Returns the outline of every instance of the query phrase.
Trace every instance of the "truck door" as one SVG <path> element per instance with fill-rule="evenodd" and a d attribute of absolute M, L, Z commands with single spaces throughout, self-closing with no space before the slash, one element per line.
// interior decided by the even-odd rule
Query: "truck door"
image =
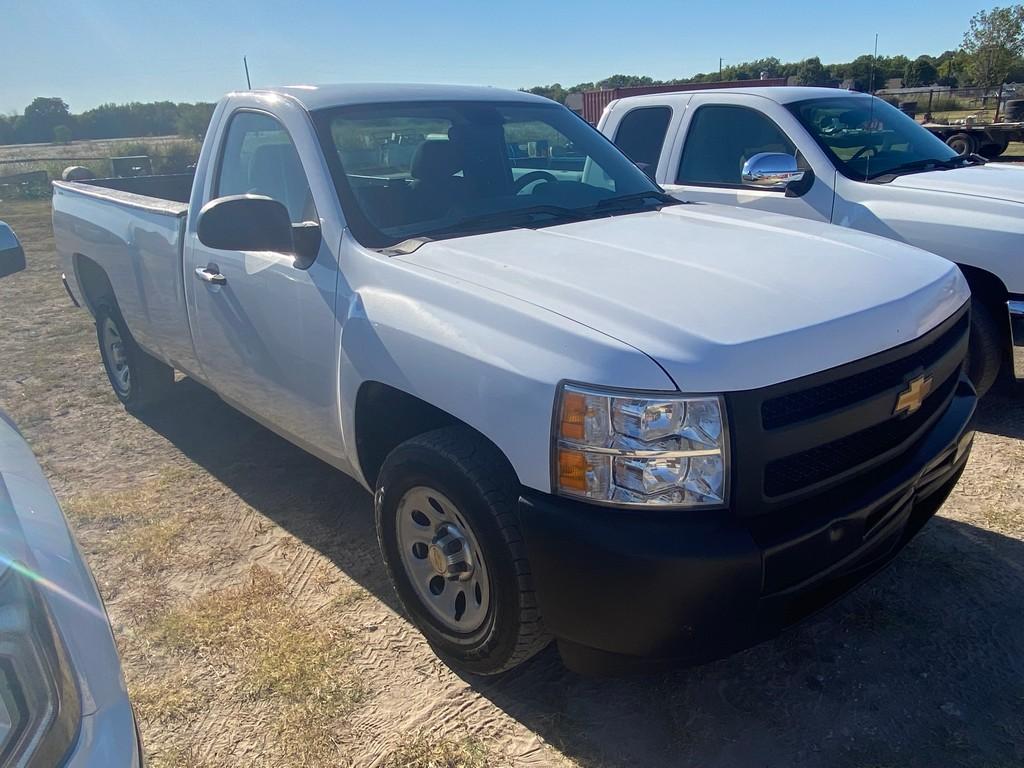
<path fill-rule="evenodd" d="M 194 215 L 189 223 L 189 251 L 185 272 L 195 349 L 209 383 L 222 397 L 317 454 L 340 452 L 340 431 L 337 410 L 336 342 L 334 308 L 338 271 L 330 245 L 325 237 L 312 264 L 302 264 L 287 253 L 220 250 L 206 246 L 196 237 Z M 284 204 L 294 224 L 320 221 L 305 170 L 291 135 L 279 119 L 263 111 L 242 108 L 231 115 L 220 135 L 219 153 L 210 158 L 203 200 L 248 193 L 266 195 Z"/>
<path fill-rule="evenodd" d="M 831 165 L 820 158 L 820 150 L 803 134 L 796 131 L 798 124 L 782 107 L 762 97 L 732 94 L 721 96 L 698 95 L 690 101 L 674 145 L 665 144 L 669 162 L 661 165 L 665 173 L 662 184 L 665 189 L 681 199 L 747 207 L 827 222 L 831 220 L 834 195 L 835 172 Z M 742 173 L 745 162 L 758 153 L 779 153 L 794 156 L 800 169 L 814 176 L 807 178 L 805 186 L 789 191 L 760 188 L 744 183 Z M 771 116 L 757 106 L 776 106 L 779 113 Z M 793 136 L 800 137 L 802 146 L 795 143 Z"/>

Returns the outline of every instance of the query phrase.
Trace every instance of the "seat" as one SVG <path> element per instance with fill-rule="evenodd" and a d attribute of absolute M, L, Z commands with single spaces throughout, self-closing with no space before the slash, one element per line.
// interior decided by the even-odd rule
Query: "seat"
<path fill-rule="evenodd" d="M 413 179 L 412 190 L 413 220 L 428 220 L 443 217 L 453 206 L 465 201 L 469 194 L 466 178 L 454 175 L 464 169 L 464 161 L 459 145 L 449 140 L 426 140 L 418 146 L 411 161 L 410 174 Z"/>

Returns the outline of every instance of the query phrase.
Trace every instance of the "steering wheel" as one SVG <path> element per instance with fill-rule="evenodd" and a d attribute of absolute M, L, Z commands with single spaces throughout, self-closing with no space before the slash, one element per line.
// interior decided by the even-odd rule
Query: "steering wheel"
<path fill-rule="evenodd" d="M 526 186 L 539 181 L 553 182 L 557 183 L 558 179 L 552 174 L 546 171 L 536 170 L 525 174 L 515 181 L 513 187 L 514 193 L 518 195 Z"/>
<path fill-rule="evenodd" d="M 846 162 L 850 162 L 858 159 L 862 156 L 869 150 L 872 152 L 872 156 L 877 156 L 879 153 L 879 148 L 874 145 L 865 145 L 865 146 L 856 151 L 855 154 Z"/>

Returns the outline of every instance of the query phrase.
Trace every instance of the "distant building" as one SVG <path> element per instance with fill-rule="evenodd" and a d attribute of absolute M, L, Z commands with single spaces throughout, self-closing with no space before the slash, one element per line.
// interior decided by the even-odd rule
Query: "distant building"
<path fill-rule="evenodd" d="M 574 92 L 568 94 L 565 101 L 565 106 L 572 111 L 578 114 L 582 114 L 584 101 L 583 94 L 582 92 Z"/>

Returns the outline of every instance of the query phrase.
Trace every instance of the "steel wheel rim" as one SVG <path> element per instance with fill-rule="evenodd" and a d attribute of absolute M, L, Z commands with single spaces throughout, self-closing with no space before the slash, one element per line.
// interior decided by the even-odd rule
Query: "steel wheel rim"
<path fill-rule="evenodd" d="M 103 330 L 103 345 L 105 354 L 111 374 L 112 383 L 116 391 L 125 396 L 129 393 L 131 384 L 131 376 L 130 369 L 125 351 L 124 341 L 114 321 L 109 317 L 105 319 Z"/>
<path fill-rule="evenodd" d="M 427 486 L 417 486 L 406 491 L 397 505 L 397 543 L 402 566 L 417 595 L 432 617 L 446 628 L 459 633 L 473 632 L 483 624 L 489 608 L 490 596 L 488 572 L 476 535 L 454 503 L 443 494 Z"/>

